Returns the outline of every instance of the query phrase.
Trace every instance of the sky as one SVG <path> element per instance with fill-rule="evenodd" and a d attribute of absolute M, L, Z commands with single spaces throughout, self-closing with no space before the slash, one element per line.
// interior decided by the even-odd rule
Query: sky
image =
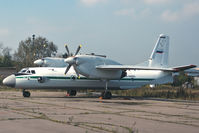
<path fill-rule="evenodd" d="M 109 58 L 117 61 L 123 64 L 130 64 L 134 65 L 142 62 L 148 59 L 158 38 L 159 34 L 165 34 L 170 37 L 169 66 L 176 66 L 190 64 L 199 65 L 199 15 L 199 0 L 0 0 L 0 43 L 3 43 L 4 47 L 10 47 L 14 53 L 17 49 L 20 41 L 26 39 L 34 34 L 38 37 L 39 36 L 46 37 L 49 41 L 53 41 L 58 47 L 58 53 L 65 53 L 64 44 L 68 44 L 70 51 L 75 51 L 79 44 L 83 45 L 80 53 L 93 53 L 106 55 Z"/>

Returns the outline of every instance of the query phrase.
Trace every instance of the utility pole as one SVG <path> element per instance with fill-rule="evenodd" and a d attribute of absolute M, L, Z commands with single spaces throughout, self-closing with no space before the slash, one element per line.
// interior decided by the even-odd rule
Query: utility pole
<path fill-rule="evenodd" d="M 32 37 L 33 41 L 33 47 L 34 45 L 35 35 L 33 33 Z"/>
<path fill-rule="evenodd" d="M 33 34 L 32 36 L 33 44 L 32 42 L 32 47 L 33 59 L 35 59 L 35 55 L 36 56 L 34 43 L 35 39 L 35 34 Z"/>

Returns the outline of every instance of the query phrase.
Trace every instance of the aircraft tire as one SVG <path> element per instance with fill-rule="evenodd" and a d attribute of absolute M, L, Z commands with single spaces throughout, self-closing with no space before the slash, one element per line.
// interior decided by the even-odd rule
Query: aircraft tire
<path fill-rule="evenodd" d="M 68 92 L 69 96 L 76 96 L 77 92 L 76 90 L 69 90 Z"/>
<path fill-rule="evenodd" d="M 112 97 L 112 95 L 110 91 L 103 91 L 101 95 L 103 99 L 111 99 Z"/>
<path fill-rule="evenodd" d="M 31 93 L 28 91 L 23 91 L 23 97 L 30 97 Z"/>

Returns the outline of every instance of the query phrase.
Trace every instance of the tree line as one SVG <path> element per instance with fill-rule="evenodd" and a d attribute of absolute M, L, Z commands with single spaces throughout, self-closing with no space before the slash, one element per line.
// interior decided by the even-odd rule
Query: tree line
<path fill-rule="evenodd" d="M 14 65 L 13 63 L 12 56 L 10 53 L 11 49 L 7 47 L 3 47 L 3 45 L 1 42 L 0 47 L 0 52 L 1 50 L 0 55 L 0 67 L 10 67 Z"/>
<path fill-rule="evenodd" d="M 17 69 L 18 70 L 25 67 L 29 67 L 34 66 L 33 62 L 38 59 L 45 57 L 49 57 L 57 55 L 56 54 L 58 49 L 56 45 L 51 41 L 49 41 L 44 37 L 43 37 L 40 36 L 33 39 L 30 37 L 29 37 L 26 39 L 19 42 L 19 45 L 16 51 L 12 54 L 11 53 L 11 48 L 7 47 L 4 47 L 2 43 L 0 45 L 1 52 L 0 55 L 0 67 L 16 67 Z"/>

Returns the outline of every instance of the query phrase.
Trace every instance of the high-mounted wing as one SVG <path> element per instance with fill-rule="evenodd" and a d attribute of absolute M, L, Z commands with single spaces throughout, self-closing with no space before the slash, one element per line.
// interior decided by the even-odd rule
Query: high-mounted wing
<path fill-rule="evenodd" d="M 158 70 L 170 72 L 175 72 L 184 71 L 184 70 L 196 67 L 196 65 L 188 65 L 176 67 L 169 68 L 165 68 L 149 67 L 136 66 L 128 65 L 100 65 L 95 67 L 97 68 L 95 69 L 104 70 L 113 70 L 111 71 L 116 70 Z"/>
<path fill-rule="evenodd" d="M 174 72 L 183 71 L 189 69 L 194 68 L 197 66 L 195 65 L 187 65 L 183 66 L 180 66 L 172 68 L 176 71 Z"/>

